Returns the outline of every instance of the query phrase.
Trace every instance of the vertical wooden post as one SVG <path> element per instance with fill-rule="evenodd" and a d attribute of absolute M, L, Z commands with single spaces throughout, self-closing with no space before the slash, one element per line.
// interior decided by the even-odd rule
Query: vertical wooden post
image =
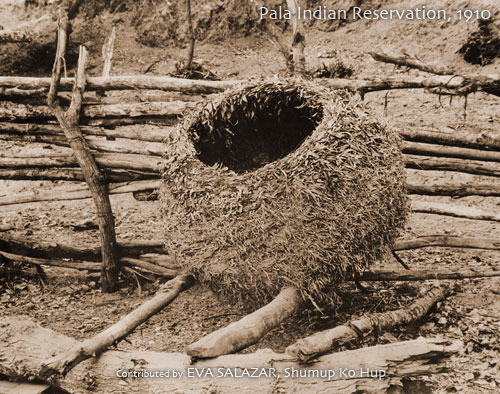
<path fill-rule="evenodd" d="M 190 70 L 191 68 L 194 55 L 195 39 L 193 29 L 192 17 L 191 12 L 191 1 L 187 0 L 187 9 L 188 27 L 190 38 L 189 50 L 186 64 L 185 68 L 186 70 Z"/>
<path fill-rule="evenodd" d="M 292 39 L 291 48 L 293 60 L 294 73 L 299 75 L 306 76 L 307 74 L 306 70 L 304 50 L 305 50 L 305 36 L 304 36 L 302 24 L 299 17 L 299 5 L 297 0 L 287 0 L 287 8 L 291 11 L 292 15 L 291 23 L 292 25 Z"/>
<path fill-rule="evenodd" d="M 91 192 L 95 203 L 100 231 L 102 254 L 102 263 L 101 284 L 103 292 L 111 292 L 117 290 L 118 284 L 119 262 L 118 249 L 116 243 L 114 220 L 108 193 L 106 179 L 99 169 L 94 159 L 78 125 L 85 86 L 85 67 L 87 52 L 86 47 L 80 46 L 77 74 L 75 80 L 70 107 L 66 113 L 57 101 L 57 93 L 61 75 L 61 69 L 64 61 L 69 23 L 68 14 L 60 12 L 58 23 L 58 42 L 55 61 L 52 73 L 52 79 L 47 100 L 48 105 L 54 113 L 58 120 L 81 168 L 82 173 Z"/>
<path fill-rule="evenodd" d="M 102 54 L 104 62 L 103 70 L 102 75 L 104 77 L 108 77 L 110 74 L 112 63 L 113 50 L 114 46 L 115 32 L 115 26 L 113 26 L 112 29 L 111 33 L 107 40 L 105 42 L 102 49 Z"/>

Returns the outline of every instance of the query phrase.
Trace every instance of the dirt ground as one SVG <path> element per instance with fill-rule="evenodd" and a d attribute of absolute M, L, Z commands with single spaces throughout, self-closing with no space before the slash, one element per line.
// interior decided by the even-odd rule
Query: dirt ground
<path fill-rule="evenodd" d="M 372 345 L 420 337 L 445 337 L 464 341 L 463 351 L 450 359 L 448 372 L 425 378 L 425 392 L 490 393 L 500 391 L 500 278 L 451 281 L 455 292 L 423 321 L 384 334 L 377 338 L 368 338 L 360 345 Z M 355 78 L 395 74 L 426 75 L 422 72 L 403 70 L 375 62 L 367 55 L 367 51 L 382 51 L 395 54 L 406 52 L 417 55 L 424 61 L 441 63 L 463 73 L 500 73 L 500 61 L 481 68 L 465 63 L 456 52 L 472 27 L 464 22 L 394 21 L 374 22 L 358 21 L 329 33 L 312 28 L 307 35 L 307 60 L 311 69 L 322 60 L 316 55 L 336 50 L 357 67 Z M 91 337 L 134 309 L 154 294 L 159 283 L 144 284 L 140 290 L 133 282 L 123 281 L 119 292 L 103 295 L 96 283 L 80 273 L 62 269 L 47 269 L 48 280 L 43 284 L 36 280 L 23 280 L 0 288 L 0 316 L 26 315 L 46 327 L 79 340 Z M 453 133 L 481 133 L 500 138 L 500 98 L 480 93 L 468 98 L 466 110 L 463 97 L 452 101 L 418 90 L 403 90 L 368 94 L 365 99 L 368 106 L 392 126 L 402 128 L 410 126 Z M 238 309 L 220 302 L 211 292 L 200 286 L 195 286 L 117 345 L 117 349 L 129 349 L 182 352 L 189 343 L 243 316 Z M 366 284 L 368 295 L 351 285 L 345 285 L 345 302 L 334 315 L 322 315 L 315 311 L 305 312 L 297 320 L 283 324 L 245 352 L 266 348 L 281 351 L 298 339 L 322 329 L 330 328 L 364 314 L 395 309 L 410 303 L 421 294 L 422 282 Z M 54 241 L 80 246 L 99 241 L 96 229 L 78 230 L 74 224 L 95 221 L 95 210 L 90 200 L 68 202 L 50 202 L 0 207 L 0 224 L 15 227 L 7 233 L 28 237 L 35 240 Z M 274 46 L 264 37 L 251 36 L 223 42 L 203 42 L 197 44 L 195 58 L 223 79 L 259 78 L 280 75 L 284 65 Z M 141 45 L 134 38 L 135 31 L 130 25 L 130 15 L 124 14 L 118 24 L 112 74 L 142 74 L 152 62 L 157 62 L 151 74 L 160 75 L 172 70 L 174 62 L 188 50 L 175 47 L 152 48 Z M 470 267 L 500 270 L 500 252 L 449 248 L 428 248 L 400 253 L 400 257 L 413 269 L 437 269 L 453 271 Z M 111 196 L 118 238 L 128 240 L 160 239 L 164 236 L 157 202 L 138 202 L 130 195 Z M 475 237 L 500 238 L 499 222 L 470 220 L 429 214 L 412 213 L 402 236 L 407 239 L 422 235 L 441 234 Z M 452 181 L 498 183 L 498 178 L 444 172 L 408 170 L 408 179 L 430 183 Z M 14 195 L 20 192 L 65 189 L 68 182 L 0 181 L 0 195 Z M 412 200 L 449 202 L 500 211 L 500 198 L 475 196 L 460 198 L 412 196 Z M 7 153 L 46 152 L 51 146 L 40 144 L 15 144 L 0 140 L 0 151 Z M 0 10 L 0 24 L 8 28 L 20 23 L 28 23 L 36 17 L 25 15 L 20 9 L 6 17 L 8 9 L 4 4 Z M 394 259 L 375 263 L 375 268 L 401 268 Z M 102 66 L 99 56 L 91 59 L 91 73 L 99 74 Z M 96 20 L 91 28 L 97 31 L 108 26 L 106 16 Z M 467 2 L 436 2 L 445 7 L 465 7 Z"/>

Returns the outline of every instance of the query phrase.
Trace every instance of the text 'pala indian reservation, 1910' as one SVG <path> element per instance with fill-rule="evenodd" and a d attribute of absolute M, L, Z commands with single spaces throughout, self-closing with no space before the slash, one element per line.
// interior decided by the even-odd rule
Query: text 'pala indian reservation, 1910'
<path fill-rule="evenodd" d="M 461 9 L 452 11 L 444 9 L 427 9 L 426 6 L 417 7 L 412 9 L 363 9 L 359 7 L 353 7 L 349 9 L 330 9 L 325 6 L 319 6 L 316 8 L 308 9 L 297 7 L 297 18 L 301 20 L 345 20 L 349 19 L 354 20 L 440 20 L 449 22 L 456 18 L 468 22 L 479 19 L 489 19 L 492 14 L 490 10 L 485 9 L 481 10 L 477 9 Z M 293 12 L 280 6 L 276 8 L 259 7 L 258 11 L 261 19 L 282 20 L 289 20 L 295 17 Z"/>

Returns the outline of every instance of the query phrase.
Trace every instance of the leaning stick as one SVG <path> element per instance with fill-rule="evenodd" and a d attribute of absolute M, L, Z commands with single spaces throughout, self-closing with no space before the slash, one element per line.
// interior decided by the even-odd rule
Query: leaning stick
<path fill-rule="evenodd" d="M 102 273 L 101 281 L 102 291 L 111 292 L 116 290 L 118 285 L 119 257 L 117 252 L 114 219 L 109 198 L 107 183 L 94 159 L 78 125 L 79 121 L 86 81 L 85 68 L 87 53 L 85 46 L 80 46 L 77 71 L 70 106 L 66 111 L 62 108 L 56 98 L 61 77 L 62 64 L 65 55 L 69 25 L 69 19 L 68 14 L 59 15 L 58 26 L 58 36 L 56 58 L 53 66 L 51 83 L 47 99 L 47 105 L 56 117 L 60 124 L 77 160 L 94 201 L 98 218 L 102 251 Z"/>
<path fill-rule="evenodd" d="M 138 326 L 172 302 L 181 292 L 191 287 L 194 283 L 193 277 L 189 275 L 181 275 L 165 283 L 154 297 L 124 317 L 118 322 L 92 338 L 86 340 L 82 343 L 78 343 L 75 347 L 46 361 L 43 368 L 45 377 L 49 377 L 55 374 L 64 376 L 69 370 L 82 361 L 88 358 L 93 357 L 105 351 L 108 347 L 117 342 L 129 334 Z"/>
<path fill-rule="evenodd" d="M 187 354 L 199 358 L 207 358 L 236 352 L 255 343 L 259 340 L 269 331 L 280 324 L 289 317 L 298 311 L 301 301 L 301 297 L 297 288 L 289 287 L 282 290 L 276 298 L 270 303 L 238 321 L 233 323 L 202 338 L 198 341 L 190 345 L 187 349 Z"/>
<path fill-rule="evenodd" d="M 301 339 L 286 349 L 287 353 L 301 361 L 306 361 L 330 351 L 347 342 L 358 339 L 363 336 L 375 332 L 381 332 L 399 325 L 408 324 L 424 316 L 436 302 L 441 301 L 449 295 L 450 291 L 448 287 L 433 289 L 427 292 L 425 297 L 419 299 L 409 306 L 402 309 L 382 313 L 378 313 L 356 320 L 352 321 L 347 324 L 317 333 L 311 336 Z"/>

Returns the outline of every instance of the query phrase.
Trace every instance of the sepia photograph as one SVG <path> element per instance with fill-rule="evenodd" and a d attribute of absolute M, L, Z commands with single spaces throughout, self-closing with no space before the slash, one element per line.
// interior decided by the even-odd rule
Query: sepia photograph
<path fill-rule="evenodd" d="M 179 394 L 288 393 L 486 394 L 500 392 L 500 2 L 491 0 L 0 0 L 0 394 L 175 393 Z"/>

